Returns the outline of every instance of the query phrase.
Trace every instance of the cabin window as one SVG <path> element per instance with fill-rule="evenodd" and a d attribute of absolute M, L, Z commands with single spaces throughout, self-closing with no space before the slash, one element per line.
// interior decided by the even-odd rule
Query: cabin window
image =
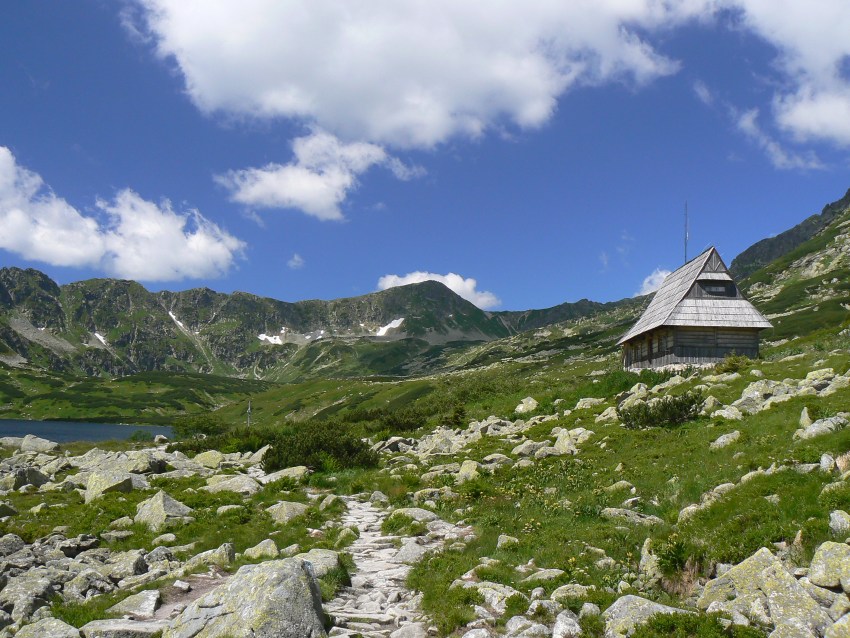
<path fill-rule="evenodd" d="M 703 290 L 707 295 L 711 296 L 734 297 L 736 293 L 735 285 L 731 283 L 728 284 L 724 283 L 713 283 L 702 283 L 700 284 Z"/>

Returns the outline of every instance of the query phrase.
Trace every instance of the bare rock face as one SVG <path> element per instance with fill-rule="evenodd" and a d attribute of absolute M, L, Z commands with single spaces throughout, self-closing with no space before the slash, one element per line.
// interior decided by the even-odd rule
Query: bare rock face
<path fill-rule="evenodd" d="M 163 638 L 193 638 L 200 635 L 206 638 L 219 638 L 251 635 L 257 638 L 325 638 L 324 619 L 320 592 L 310 564 L 297 557 L 244 566 L 228 581 L 195 601 L 170 623 L 163 633 Z"/>

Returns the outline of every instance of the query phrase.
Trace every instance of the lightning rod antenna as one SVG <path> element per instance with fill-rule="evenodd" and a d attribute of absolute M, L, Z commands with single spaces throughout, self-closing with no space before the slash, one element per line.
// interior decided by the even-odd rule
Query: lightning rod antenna
<path fill-rule="evenodd" d="M 688 260 L 688 242 L 689 238 L 688 215 L 688 204 L 686 199 L 684 210 L 684 250 L 685 264 Z"/>

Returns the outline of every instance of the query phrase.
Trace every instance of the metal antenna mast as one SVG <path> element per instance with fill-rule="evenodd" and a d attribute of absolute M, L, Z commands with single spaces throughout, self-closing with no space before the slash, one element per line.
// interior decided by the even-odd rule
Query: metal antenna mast
<path fill-rule="evenodd" d="M 688 206 L 687 199 L 685 203 L 684 214 L 684 250 L 685 264 L 688 260 L 688 241 L 689 237 L 688 216 Z"/>

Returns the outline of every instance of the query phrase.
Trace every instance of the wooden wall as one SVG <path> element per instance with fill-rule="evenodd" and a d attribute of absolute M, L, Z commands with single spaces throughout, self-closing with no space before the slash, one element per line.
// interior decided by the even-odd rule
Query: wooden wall
<path fill-rule="evenodd" d="M 626 368 L 636 368 L 659 367 L 672 364 L 705 364 L 716 363 L 732 353 L 754 358 L 758 357 L 759 341 L 759 329 L 731 328 L 670 327 L 665 327 L 637 337 L 624 345 L 623 362 Z"/>

